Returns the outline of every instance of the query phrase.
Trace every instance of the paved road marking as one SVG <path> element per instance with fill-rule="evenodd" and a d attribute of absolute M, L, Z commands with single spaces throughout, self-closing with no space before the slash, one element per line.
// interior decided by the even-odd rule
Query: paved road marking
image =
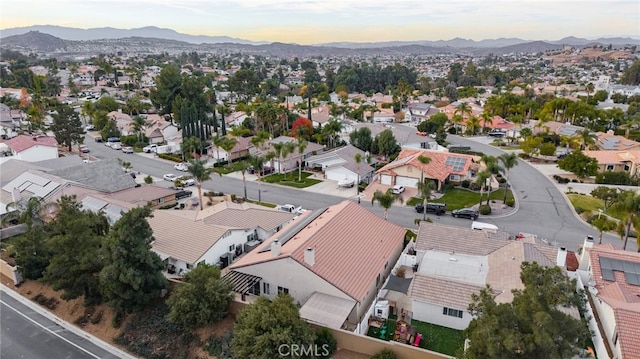
<path fill-rule="evenodd" d="M 100 359 L 100 357 L 87 350 L 65 338 L 53 331 L 49 329 L 45 326 L 39 323 L 21 312 L 4 301 L 0 299 L 0 302 L 20 315 L 34 324 L 66 342 L 79 349 L 93 357 L 93 358 Z"/>

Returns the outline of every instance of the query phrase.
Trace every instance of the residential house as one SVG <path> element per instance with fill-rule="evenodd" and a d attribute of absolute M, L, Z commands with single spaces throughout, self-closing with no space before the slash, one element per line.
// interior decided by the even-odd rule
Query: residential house
<path fill-rule="evenodd" d="M 472 102 L 466 102 L 471 110 L 471 114 L 463 114 L 458 112 L 457 107 L 464 101 L 455 101 L 443 107 L 439 108 L 439 111 L 446 114 L 449 119 L 451 120 L 455 114 L 459 114 L 459 115 L 464 117 L 465 121 L 469 116 L 477 116 L 484 111 L 482 107 Z"/>
<path fill-rule="evenodd" d="M 367 127 L 371 132 L 373 139 L 385 130 L 390 130 L 396 139 L 399 145 L 403 147 L 436 149 L 438 146 L 434 139 L 417 133 L 414 128 L 408 126 L 404 126 L 389 124 L 377 124 L 362 122 L 354 122 L 345 125 L 345 131 L 341 134 L 342 140 L 348 143 L 350 142 L 349 134 L 354 131 L 363 127 Z"/>
<path fill-rule="evenodd" d="M 495 302 L 506 303 L 513 301 L 512 289 L 525 289 L 520 277 L 522 261 L 535 262 L 544 266 L 560 265 L 564 269 L 567 251 L 547 245 L 532 236 L 517 241 L 509 240 L 509 233 L 501 231 L 489 231 L 449 226 L 435 223 L 421 222 L 414 248 L 416 270 L 408 292 L 412 305 L 413 318 L 422 321 L 460 330 L 465 329 L 473 318 L 466 310 L 471 301 L 471 295 L 490 285 L 495 294 Z"/>
<path fill-rule="evenodd" d="M 223 161 L 221 162 L 232 161 L 246 157 L 254 151 L 254 147 L 251 141 L 251 137 L 244 137 L 226 136 L 235 140 L 236 142 L 235 146 L 228 152 L 224 150 L 224 149 L 213 144 L 207 147 L 207 155 L 216 160 L 217 161 Z"/>
<path fill-rule="evenodd" d="M 154 217 L 148 220 L 154 232 L 154 241 L 151 248 L 166 262 L 170 274 L 185 274 L 196 265 L 203 262 L 224 269 L 245 253 L 250 251 L 294 219 L 296 214 L 266 208 L 248 203 L 238 204 L 226 201 L 200 211 L 183 210 L 179 211 L 170 211 L 160 210 L 154 211 Z"/>
<path fill-rule="evenodd" d="M 596 133 L 597 138 L 596 140 L 596 144 L 601 150 L 616 151 L 621 151 L 636 150 L 640 149 L 640 142 L 628 139 L 622 136 L 618 135 L 614 135 L 613 131 L 611 130 L 605 133 L 601 132 Z"/>
<path fill-rule="evenodd" d="M 491 121 L 486 121 L 482 118 L 479 119 L 480 128 L 485 128 L 491 130 L 496 130 L 504 132 L 508 136 L 515 137 L 516 131 L 516 125 L 513 123 L 505 119 L 500 116 L 496 115 L 491 118 Z"/>
<path fill-rule="evenodd" d="M 229 126 L 237 127 L 238 126 L 242 126 L 243 122 L 248 118 L 248 116 L 245 112 L 241 111 L 236 111 L 225 117 L 226 124 Z"/>
<path fill-rule="evenodd" d="M 274 158 L 272 161 L 274 170 L 281 172 L 291 171 L 298 168 L 299 161 L 302 160 L 304 168 L 304 163 L 308 157 L 319 154 L 324 152 L 324 146 L 313 142 L 307 142 L 307 145 L 301 156 L 298 151 L 297 142 L 295 138 L 287 136 L 280 136 L 271 140 L 266 148 L 260 150 L 263 154 L 273 150 L 273 145 L 277 143 L 292 143 L 296 145 L 294 151 L 283 158 Z"/>
<path fill-rule="evenodd" d="M 339 181 L 347 179 L 356 183 L 357 181 L 369 183 L 373 178 L 375 168 L 371 166 L 375 164 L 376 160 L 363 151 L 351 145 L 347 145 L 322 154 L 309 157 L 306 162 L 308 167 L 321 170 L 324 174 L 325 178 L 329 180 Z M 361 162 L 358 164 L 355 160 L 356 153 L 361 156 Z M 374 162 L 367 162 L 368 156 Z"/>
<path fill-rule="evenodd" d="M 594 245 L 592 238 L 588 237 L 584 240 L 583 250 L 580 257 L 580 266 L 578 271 L 582 283 L 586 285 L 589 298 L 588 304 L 591 308 L 598 328 L 591 328 L 596 332 L 596 337 L 602 341 L 594 340 L 595 348 L 598 357 L 605 357 L 617 359 L 630 358 L 637 358 L 640 354 L 640 313 L 640 254 L 622 250 L 611 244 Z"/>
<path fill-rule="evenodd" d="M 567 122 L 567 123 L 555 121 L 549 121 L 543 122 L 539 121 L 533 126 L 532 131 L 534 135 L 542 133 L 547 132 L 555 134 L 562 136 L 570 137 L 575 136 L 577 132 L 584 129 L 584 127 L 572 125 Z"/>
<path fill-rule="evenodd" d="M 4 142 L 6 146 L 10 149 L 12 156 L 16 159 L 30 162 L 34 162 L 57 158 L 58 156 L 58 144 L 55 137 L 43 136 L 37 136 L 19 135 Z"/>
<path fill-rule="evenodd" d="M 326 106 L 316 108 L 312 109 L 311 119 L 312 121 L 313 127 L 318 128 L 320 128 L 325 124 L 330 121 L 332 117 L 329 112 L 329 108 Z"/>
<path fill-rule="evenodd" d="M 396 118 L 396 114 L 394 113 L 392 108 L 379 108 L 374 111 L 372 115 L 369 115 L 373 118 L 372 122 L 375 123 L 390 123 L 395 122 Z"/>
<path fill-rule="evenodd" d="M 640 176 L 640 148 L 633 150 L 625 150 L 621 151 L 611 150 L 586 150 L 582 152 L 586 155 L 597 160 L 599 172 L 611 171 L 616 172 L 627 172 L 631 176 Z"/>
<path fill-rule="evenodd" d="M 457 183 L 466 180 L 470 180 L 480 169 L 480 158 L 477 156 L 421 149 L 403 148 L 397 158 L 392 162 L 379 169 L 376 173 L 378 174 L 380 183 L 386 185 L 401 185 L 407 187 L 416 188 L 418 182 L 424 179 L 436 180 L 438 191 L 446 180 Z M 419 156 L 430 157 L 430 162 L 426 164 L 420 162 Z"/>
<path fill-rule="evenodd" d="M 126 136 L 134 134 L 132 123 L 132 119 L 130 115 L 124 113 L 120 110 L 114 111 L 108 113 L 107 115 L 109 119 L 116 122 L 116 125 L 122 136 Z"/>
<path fill-rule="evenodd" d="M 130 174 L 125 172 L 117 159 L 108 159 L 89 163 L 84 163 L 70 167 L 47 170 L 49 174 L 59 177 L 83 187 L 90 188 L 103 193 L 113 193 L 135 187 L 136 183 Z"/>
<path fill-rule="evenodd" d="M 405 120 L 409 122 L 415 122 L 419 123 L 423 121 L 428 119 L 432 114 L 438 113 L 437 109 L 433 105 L 426 103 L 409 103 L 405 112 Z"/>
<path fill-rule="evenodd" d="M 174 205 L 177 203 L 175 194 L 177 194 L 175 190 L 154 185 L 146 185 L 125 189 L 111 194 L 107 196 L 107 199 L 113 199 L 117 201 L 125 202 L 137 207 L 140 206 L 151 205 L 151 209 L 158 209 L 165 206 Z"/>
<path fill-rule="evenodd" d="M 329 207 L 306 212 L 251 252 L 230 266 L 224 277 L 233 283 L 235 291 L 245 300 L 261 295 L 272 299 L 280 292 L 290 294 L 301 307 L 300 316 L 311 322 L 335 328 L 355 329 L 363 320 L 379 290 L 399 257 L 403 247 L 405 229 L 385 220 L 352 201 L 345 201 Z M 367 223 L 361 226 L 353 223 Z"/>

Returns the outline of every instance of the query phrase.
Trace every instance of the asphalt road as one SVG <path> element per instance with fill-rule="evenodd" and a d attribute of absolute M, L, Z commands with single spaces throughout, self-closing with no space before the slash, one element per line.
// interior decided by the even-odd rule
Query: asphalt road
<path fill-rule="evenodd" d="M 492 223 L 512 233 L 522 232 L 536 234 L 552 243 L 565 247 L 569 250 L 576 250 L 582 245 L 586 235 L 592 235 L 598 239 L 598 231 L 576 218 L 570 206 L 566 201 L 563 195 L 557 188 L 550 179 L 526 162 L 520 159 L 519 164 L 510 170 L 510 182 L 519 202 L 519 210 L 509 217 L 483 220 L 482 221 Z M 497 156 L 505 152 L 497 148 L 455 136 L 449 136 L 446 140 L 452 143 L 469 146 L 474 150 L 483 152 L 489 155 Z M 622 248 L 622 242 L 616 235 L 604 234 L 602 243 L 612 243 Z M 636 251 L 637 247 L 635 239 L 631 237 L 627 245 L 627 250 Z"/>
<path fill-rule="evenodd" d="M 519 165 L 511 170 L 510 181 L 520 205 L 519 210 L 513 215 L 503 218 L 484 218 L 480 221 L 494 224 L 514 235 L 521 232 L 536 234 L 552 243 L 565 247 L 569 250 L 577 250 L 588 233 L 597 237 L 597 231 L 576 218 L 563 196 L 550 180 L 526 162 L 519 160 Z M 291 203 L 309 209 L 321 208 L 341 202 L 345 198 L 264 183 L 260 185 L 254 181 L 246 181 L 248 198 L 257 199 L 259 185 L 262 193 L 261 197 L 262 201 L 276 204 Z M 119 158 L 132 163 L 133 170 L 160 178 L 167 173 L 178 173 L 171 164 L 136 154 L 126 154 L 112 149 L 88 137 L 85 141 L 91 150 L 91 155 L 100 159 Z M 213 175 L 212 179 L 203 183 L 203 189 L 243 196 L 243 185 L 242 180 L 230 177 Z M 388 213 L 388 220 L 407 228 L 415 228 L 414 220 L 421 217 L 413 208 L 406 206 L 393 206 Z M 502 151 L 492 146 L 482 144 L 455 136 L 449 136 L 448 141 L 455 144 L 463 144 L 490 155 L 501 155 Z M 454 218 L 449 215 L 439 216 L 429 215 L 434 222 L 470 228 L 470 220 Z M 370 202 L 362 202 L 361 204 L 380 216 L 384 215 L 382 208 L 377 204 L 372 206 Z M 621 246 L 620 238 L 606 234 L 602 242 L 610 242 Z M 636 241 L 631 239 L 627 246 L 628 250 L 636 251 Z M 162 181 L 158 185 L 169 186 L 170 182 Z"/>
<path fill-rule="evenodd" d="M 0 292 L 0 318 L 1 326 L 0 357 L 10 359 L 24 358 L 29 359 L 41 359 L 60 358 L 73 359 L 102 358 L 117 358 L 119 357 L 97 346 L 88 340 L 78 336 L 38 313 L 1 291 Z"/>

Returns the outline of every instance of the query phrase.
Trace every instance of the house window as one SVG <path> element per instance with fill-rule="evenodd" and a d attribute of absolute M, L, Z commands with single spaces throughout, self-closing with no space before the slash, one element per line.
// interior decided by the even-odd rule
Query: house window
<path fill-rule="evenodd" d="M 165 199 L 164 198 L 160 198 L 157 200 L 158 204 L 161 204 L 165 202 Z"/>
<path fill-rule="evenodd" d="M 264 294 L 269 295 L 270 293 L 270 287 L 269 283 L 263 282 L 263 292 Z"/>
<path fill-rule="evenodd" d="M 624 167 L 624 171 L 628 171 L 626 172 L 630 171 L 630 166 L 629 165 L 625 165 Z"/>
<path fill-rule="evenodd" d="M 229 246 L 229 252 L 233 252 L 235 249 L 235 244 L 233 244 Z"/>
<path fill-rule="evenodd" d="M 191 269 L 194 267 L 190 264 L 188 262 L 186 265 L 186 268 L 190 270 Z"/>
<path fill-rule="evenodd" d="M 451 316 L 453 317 L 462 318 L 463 316 L 463 312 L 464 311 L 451 308 L 443 307 L 443 315 Z"/>
<path fill-rule="evenodd" d="M 248 293 L 254 295 L 259 296 L 260 294 L 260 284 L 261 283 L 257 282 L 250 288 L 249 287 Z"/>
<path fill-rule="evenodd" d="M 609 164 L 607 165 L 606 166 L 606 171 L 613 171 L 614 169 L 614 165 Z"/>
<path fill-rule="evenodd" d="M 278 286 L 278 293 L 282 293 L 287 294 L 289 293 L 289 289 L 284 287 Z"/>

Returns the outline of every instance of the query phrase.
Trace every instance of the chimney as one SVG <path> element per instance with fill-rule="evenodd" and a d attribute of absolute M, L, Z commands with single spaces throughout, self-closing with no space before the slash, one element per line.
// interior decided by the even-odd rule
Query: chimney
<path fill-rule="evenodd" d="M 580 259 L 580 265 L 582 268 L 582 263 L 589 258 L 588 251 L 589 249 L 593 247 L 594 243 L 593 236 L 588 234 L 585 238 L 582 249 L 581 248 Z"/>
<path fill-rule="evenodd" d="M 315 249 L 311 247 L 307 247 L 304 253 L 304 260 L 309 266 L 313 266 L 315 263 Z"/>
<path fill-rule="evenodd" d="M 281 245 L 278 239 L 275 239 L 271 244 L 270 249 L 272 256 L 272 257 L 276 257 L 281 254 Z"/>
<path fill-rule="evenodd" d="M 565 247 L 560 247 L 557 254 L 556 265 L 565 269 L 566 265 L 567 252 Z"/>

